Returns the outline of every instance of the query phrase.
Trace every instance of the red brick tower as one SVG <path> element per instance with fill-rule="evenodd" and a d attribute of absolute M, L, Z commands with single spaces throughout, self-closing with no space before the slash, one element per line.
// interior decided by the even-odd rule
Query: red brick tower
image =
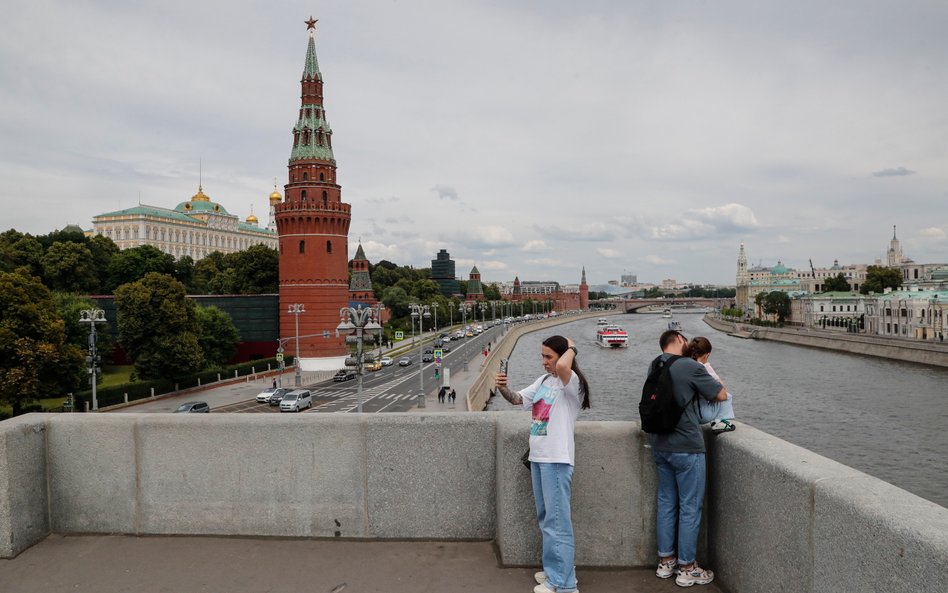
<path fill-rule="evenodd" d="M 285 200 L 274 207 L 279 245 L 280 337 L 289 339 L 285 345 L 287 353 L 295 355 L 296 316 L 287 310 L 291 305 L 302 304 L 306 311 L 299 315 L 300 359 L 346 356 L 345 336 L 335 337 L 335 330 L 340 318 L 340 308 L 348 306 L 349 295 L 348 276 L 348 234 L 350 223 L 350 205 L 341 201 L 341 188 L 336 182 L 336 166 L 331 143 L 332 132 L 323 107 L 323 80 L 317 64 L 314 39 L 316 21 L 312 18 L 307 22 L 310 35 L 301 84 L 302 90 L 298 120 L 293 129 L 293 145 L 288 165 L 289 181 L 285 186 Z M 307 365 L 318 369 L 325 365 Z"/>
<path fill-rule="evenodd" d="M 378 302 L 375 296 L 369 271 L 369 263 L 360 242 L 358 246 L 356 254 L 351 263 L 351 275 L 349 289 L 350 306 L 354 307 L 375 306 Z"/>
<path fill-rule="evenodd" d="M 586 276 L 584 265 L 582 269 L 582 273 L 581 282 L 579 288 L 579 308 L 582 310 L 588 310 L 589 290 L 586 278 Z"/>

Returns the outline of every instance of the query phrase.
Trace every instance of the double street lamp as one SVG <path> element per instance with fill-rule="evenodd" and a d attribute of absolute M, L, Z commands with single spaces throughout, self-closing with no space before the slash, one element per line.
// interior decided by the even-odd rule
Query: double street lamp
<path fill-rule="evenodd" d="M 458 305 L 459 311 L 462 315 L 462 325 L 465 326 L 467 325 L 467 315 L 472 311 L 471 303 L 467 302 L 463 302 Z"/>
<path fill-rule="evenodd" d="M 98 365 L 100 358 L 97 353 L 96 338 L 96 323 L 102 323 L 106 322 L 105 315 L 105 310 L 93 308 L 80 311 L 79 323 L 87 323 L 90 325 L 89 348 L 89 354 L 86 358 L 92 386 L 92 411 L 98 411 L 97 396 L 97 373 L 99 370 Z"/>
<path fill-rule="evenodd" d="M 288 313 L 295 316 L 295 354 L 294 359 L 295 373 L 294 384 L 296 388 L 301 386 L 300 348 L 299 343 L 299 315 L 305 313 L 304 304 L 290 304 L 288 307 Z"/>
<path fill-rule="evenodd" d="M 412 329 L 414 333 L 414 321 L 417 319 L 419 327 L 418 336 L 419 350 L 419 408 L 426 408 L 425 399 L 425 394 L 423 384 L 423 362 L 422 347 L 423 341 L 422 337 L 423 331 L 423 319 L 431 317 L 430 312 L 430 307 L 427 305 L 412 304 L 410 304 L 412 324 Z"/>
<path fill-rule="evenodd" d="M 347 359 L 346 366 L 356 365 L 358 413 L 362 413 L 362 396 L 364 361 L 364 342 L 374 343 L 382 331 L 382 327 L 378 322 L 381 313 L 376 308 L 364 307 L 359 308 L 351 307 L 342 307 L 340 311 L 340 322 L 336 329 L 338 333 L 346 336 L 346 343 L 357 343 L 357 354 L 354 361 Z"/>

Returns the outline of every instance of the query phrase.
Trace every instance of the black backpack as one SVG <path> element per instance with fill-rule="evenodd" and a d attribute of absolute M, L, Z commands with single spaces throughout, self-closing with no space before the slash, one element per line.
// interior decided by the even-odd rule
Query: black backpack
<path fill-rule="evenodd" d="M 674 432 L 685 408 L 679 406 L 674 395 L 670 367 L 682 356 L 672 355 L 665 361 L 660 355 L 653 363 L 650 372 L 643 386 L 642 395 L 639 405 L 639 411 L 641 422 L 641 427 L 644 432 L 654 434 L 666 434 Z"/>

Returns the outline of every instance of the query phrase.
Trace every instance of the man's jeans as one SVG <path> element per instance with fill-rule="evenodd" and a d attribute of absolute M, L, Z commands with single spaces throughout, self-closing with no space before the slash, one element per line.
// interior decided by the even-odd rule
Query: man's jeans
<path fill-rule="evenodd" d="M 531 462 L 531 472 L 537 515 L 542 536 L 543 548 L 542 560 L 548 587 L 555 591 L 575 591 L 576 581 L 574 561 L 575 549 L 571 517 L 571 484 L 574 466 L 564 463 L 543 463 Z"/>
<path fill-rule="evenodd" d="M 674 453 L 652 450 L 657 469 L 658 477 L 657 500 L 657 523 L 656 527 L 658 551 L 660 557 L 677 556 L 678 564 L 689 564 L 695 561 L 697 542 L 700 525 L 706 478 L 706 456 L 702 453 Z M 676 524 L 677 526 L 677 555 L 676 552 Z"/>

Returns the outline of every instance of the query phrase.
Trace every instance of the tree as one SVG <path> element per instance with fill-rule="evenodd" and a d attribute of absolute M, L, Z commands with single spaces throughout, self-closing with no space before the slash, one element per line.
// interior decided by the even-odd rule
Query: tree
<path fill-rule="evenodd" d="M 790 316 L 791 310 L 790 299 L 786 292 L 780 291 L 767 292 L 763 302 L 763 312 L 769 315 L 776 315 L 778 323 L 783 323 L 786 318 Z"/>
<path fill-rule="evenodd" d="M 0 399 L 12 407 L 13 415 L 19 414 L 27 402 L 50 396 L 63 394 L 78 387 L 83 365 L 83 353 L 77 346 L 67 343 L 63 320 L 58 316 L 50 291 L 43 285 L 38 277 L 30 275 L 28 268 L 23 267 L 12 273 L 0 272 Z"/>
<path fill-rule="evenodd" d="M 138 247 L 123 250 L 113 257 L 108 267 L 109 279 L 109 288 L 115 290 L 121 285 L 139 280 L 150 272 L 154 272 L 169 275 L 173 275 L 175 271 L 175 263 L 173 257 L 150 245 L 143 245 Z"/>
<path fill-rule="evenodd" d="M 149 272 L 140 280 L 120 286 L 115 292 L 115 304 L 117 309 L 120 343 L 134 362 L 137 374 L 141 379 L 178 378 L 197 371 L 204 367 L 204 357 L 199 345 L 194 302 L 186 298 L 184 286 L 169 275 Z"/>
<path fill-rule="evenodd" d="M 886 288 L 896 289 L 902 286 L 902 276 L 899 269 L 880 266 L 868 266 L 866 278 L 860 289 L 861 294 L 867 294 L 871 292 L 882 294 Z"/>
<path fill-rule="evenodd" d="M 22 266 L 27 266 L 31 275 L 42 276 L 42 266 L 41 261 L 44 251 L 42 244 L 35 238 L 27 234 L 23 234 L 12 229 L 0 235 L 0 271 L 12 272 Z"/>
<path fill-rule="evenodd" d="M 94 292 L 99 284 L 95 271 L 92 253 L 86 245 L 68 241 L 61 241 L 52 244 L 42 258 L 43 276 L 45 285 L 53 290 L 77 293 L 85 293 Z"/>
<path fill-rule="evenodd" d="M 226 364 L 236 352 L 240 339 L 239 333 L 229 315 L 215 306 L 199 307 L 194 311 L 198 330 L 198 343 L 204 354 L 207 368 L 217 368 Z"/>
<path fill-rule="evenodd" d="M 265 245 L 254 245 L 245 250 L 232 254 L 232 266 L 236 271 L 240 294 L 265 294 L 278 292 L 279 270 L 279 256 L 277 251 Z"/>
<path fill-rule="evenodd" d="M 849 292 L 851 289 L 850 285 L 842 271 L 834 277 L 827 278 L 824 285 L 824 292 Z"/>
<path fill-rule="evenodd" d="M 763 316 L 765 303 L 766 298 L 768 294 L 767 292 L 761 292 L 756 294 L 754 299 L 757 310 L 757 317 L 759 318 Z"/>

